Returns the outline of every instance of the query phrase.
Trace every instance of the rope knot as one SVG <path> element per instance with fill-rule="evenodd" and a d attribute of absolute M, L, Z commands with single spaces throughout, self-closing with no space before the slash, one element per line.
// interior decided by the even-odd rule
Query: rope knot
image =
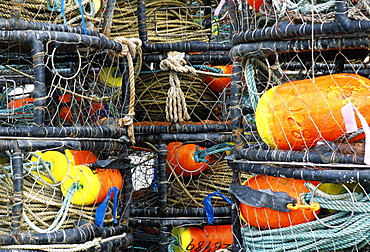
<path fill-rule="evenodd" d="M 122 48 L 121 52 L 118 53 L 113 51 L 113 57 L 117 56 L 122 57 L 126 57 L 130 52 L 131 57 L 134 58 L 136 57 L 137 48 L 142 46 L 142 42 L 140 39 L 136 38 L 132 38 L 128 39 L 124 37 L 118 37 L 113 40 L 121 44 Z"/>
<path fill-rule="evenodd" d="M 167 58 L 161 61 L 160 64 L 160 69 L 164 71 L 167 71 L 171 70 L 180 73 L 190 73 L 195 75 L 196 74 L 196 70 L 192 67 L 185 65 L 187 64 L 185 58 L 184 60 L 185 53 L 183 52 L 171 51 L 170 53 L 169 51 Z"/>
<path fill-rule="evenodd" d="M 170 87 L 168 91 L 168 95 L 166 101 L 165 114 L 166 112 L 166 120 L 172 122 L 182 122 L 190 119 L 190 115 L 188 114 L 187 107 L 184 94 L 181 89 L 180 81 L 178 73 L 195 73 L 195 69 L 186 65 L 184 58 L 185 53 L 173 51 L 168 53 L 168 57 L 160 62 L 160 69 L 166 71 L 170 70 L 169 81 Z"/>

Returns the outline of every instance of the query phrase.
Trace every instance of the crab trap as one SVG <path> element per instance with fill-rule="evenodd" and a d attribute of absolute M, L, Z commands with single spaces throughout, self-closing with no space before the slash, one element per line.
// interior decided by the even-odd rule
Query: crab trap
<path fill-rule="evenodd" d="M 130 53 L 137 47 L 134 42 L 110 40 L 98 31 L 82 26 L 75 27 L 63 25 L 27 21 L 26 14 L 30 14 L 26 9 L 31 6 L 23 2 L 19 5 L 14 4 L 10 19 L 1 19 L 2 30 L 0 36 L 1 63 L 0 68 L 1 107 L 0 111 L 1 171 L 1 186 L 0 247 L 1 251 L 48 251 L 59 249 L 71 251 L 84 250 L 90 251 L 98 248 L 104 251 L 131 248 L 133 240 L 132 235 L 128 233 L 129 205 L 132 188 L 130 162 L 127 156 L 127 143 L 134 140 L 132 120 L 134 95 L 130 95 L 130 82 L 134 88 L 134 80 L 129 76 L 133 69 L 133 60 L 135 56 Z"/>
<path fill-rule="evenodd" d="M 369 93 L 368 50 L 368 14 L 365 3 L 348 1 L 322 1 L 315 4 L 285 1 L 278 3 L 265 1 L 261 6 L 257 6 L 258 1 L 247 1 L 251 4 L 243 13 L 235 11 L 234 21 L 246 29 L 234 34 L 233 41 L 236 45 L 231 50 L 235 74 L 230 93 L 240 101 L 235 114 L 242 134 L 227 159 L 234 172 L 234 179 L 229 188 L 236 211 L 231 214 L 235 217 L 233 229 L 235 236 L 234 248 L 249 251 L 366 251 L 369 243 L 368 228 L 366 221 L 369 190 L 368 178 L 369 174 L 368 141 L 367 97 Z M 303 12 L 303 3 L 312 7 L 306 16 Z M 250 174 L 252 178 L 242 179 L 241 174 Z M 319 11 L 324 5 L 329 8 Z M 242 23 L 240 15 L 245 17 Z"/>

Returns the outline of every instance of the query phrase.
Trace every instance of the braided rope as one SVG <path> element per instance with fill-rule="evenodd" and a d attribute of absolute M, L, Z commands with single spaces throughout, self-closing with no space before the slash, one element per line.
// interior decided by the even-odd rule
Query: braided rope
<path fill-rule="evenodd" d="M 135 143 L 134 133 L 133 120 L 135 113 L 134 109 L 135 101 L 135 70 L 133 60 L 136 56 L 137 48 L 141 47 L 142 42 L 139 39 L 133 38 L 128 39 L 123 37 L 119 37 L 114 40 L 122 44 L 122 50 L 119 54 L 115 54 L 113 58 L 116 56 L 122 57 L 126 57 L 127 59 L 129 71 L 130 95 L 129 93 L 129 106 L 127 115 L 123 118 L 118 119 L 118 124 L 120 127 L 127 126 L 128 136 L 131 143 Z"/>
<path fill-rule="evenodd" d="M 170 87 L 166 101 L 165 114 L 166 112 L 166 120 L 172 122 L 182 122 L 186 121 L 190 119 L 190 115 L 188 113 L 186 105 L 185 97 L 181 89 L 178 73 L 190 73 L 194 74 L 193 68 L 187 66 L 184 58 L 185 54 L 180 52 L 173 51 L 168 53 L 168 57 L 160 62 L 160 69 L 164 71 L 170 71 L 169 79 Z"/>

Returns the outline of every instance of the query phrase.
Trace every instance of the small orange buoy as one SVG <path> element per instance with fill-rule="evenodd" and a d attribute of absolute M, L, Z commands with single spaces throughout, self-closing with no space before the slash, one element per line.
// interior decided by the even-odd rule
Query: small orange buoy
<path fill-rule="evenodd" d="M 181 175 L 187 177 L 199 175 L 203 171 L 208 167 L 208 162 L 197 162 L 194 157 L 196 150 L 203 150 L 207 148 L 198 146 L 194 144 L 186 144 L 184 145 L 180 142 L 171 142 L 167 147 L 168 154 L 167 155 L 167 160 L 168 162 L 174 170 L 177 175 Z M 167 173 L 172 171 L 167 167 Z M 209 155 L 204 159 L 210 160 Z"/>
<path fill-rule="evenodd" d="M 121 174 L 118 170 L 114 169 L 97 169 L 93 172 L 97 175 L 100 182 L 100 190 L 96 200 L 92 203 L 99 203 L 103 202 L 108 193 L 110 188 L 115 187 L 117 187 L 119 192 L 121 190 L 123 183 L 122 175 Z M 110 198 L 111 199 L 113 199 L 114 195 L 112 194 Z"/>
<path fill-rule="evenodd" d="M 13 109 L 21 107 L 27 105 L 32 104 L 34 101 L 34 99 L 29 97 L 25 98 L 16 100 L 14 100 L 11 101 L 7 104 L 8 108 Z"/>
<path fill-rule="evenodd" d="M 174 228 L 172 232 L 174 236 L 178 238 L 179 244 L 174 246 L 174 252 L 181 252 L 185 251 L 189 252 L 202 251 L 213 252 L 220 249 L 224 249 L 230 247 L 233 243 L 233 237 L 231 225 L 221 225 L 217 226 L 204 226 L 203 228 L 193 227 L 182 227 Z"/>
<path fill-rule="evenodd" d="M 264 207 L 254 207 L 241 203 L 240 208 L 241 216 L 243 220 L 252 226 L 263 229 L 278 228 L 286 227 L 311 221 L 315 219 L 314 211 L 311 209 L 303 208 L 286 212 L 282 212 Z M 243 184 L 255 190 L 260 190 L 269 189 L 274 192 L 285 192 L 291 197 L 297 200 L 297 205 L 302 204 L 300 195 L 309 191 L 304 185 L 307 181 L 288 178 L 284 178 L 262 175 L 257 175 L 245 181 Z M 320 182 L 310 182 L 316 185 Z M 318 214 L 319 210 L 315 210 L 315 213 Z"/>
<path fill-rule="evenodd" d="M 230 87 L 231 82 L 231 78 L 229 77 L 215 77 L 208 75 L 206 76 L 205 77 L 205 81 L 213 91 L 220 93 L 226 88 Z M 217 68 L 218 68 L 222 70 L 223 74 L 231 74 L 233 66 L 231 65 L 215 65 L 217 66 L 212 66 L 210 67 Z"/>
<path fill-rule="evenodd" d="M 247 0 L 248 3 L 254 10 L 259 11 L 260 6 L 263 4 L 263 0 Z"/>
<path fill-rule="evenodd" d="M 307 79 L 289 82 L 274 87 L 263 94 L 258 104 L 255 115 L 257 130 L 263 141 L 271 147 L 283 150 L 302 150 L 302 148 L 312 148 L 321 140 L 334 141 L 345 133 L 346 130 L 341 110 L 343 106 L 351 102 L 358 111 L 370 122 L 370 115 L 368 111 L 370 107 L 370 88 L 370 79 L 354 74 L 335 74 L 333 75 L 323 76 L 312 79 Z M 363 134 L 352 140 L 357 141 L 365 136 Z M 357 124 L 362 125 L 357 117 Z"/>
<path fill-rule="evenodd" d="M 69 161 L 73 163 L 73 165 L 89 165 L 90 163 L 94 163 L 98 160 L 96 156 L 93 152 L 89 151 L 79 150 L 81 151 L 66 149 L 65 152 L 65 154 L 68 160 Z"/>

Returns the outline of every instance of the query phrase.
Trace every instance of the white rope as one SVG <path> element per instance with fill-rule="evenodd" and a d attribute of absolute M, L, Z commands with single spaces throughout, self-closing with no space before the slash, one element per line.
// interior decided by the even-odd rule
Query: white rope
<path fill-rule="evenodd" d="M 173 51 L 168 53 L 168 57 L 160 62 L 160 66 L 161 70 L 166 71 L 170 71 L 169 79 L 170 87 L 168 91 L 168 96 L 166 100 L 166 105 L 165 110 L 166 116 L 166 120 L 172 122 L 181 122 L 186 121 L 190 119 L 190 115 L 188 114 L 187 107 L 184 94 L 182 92 L 179 78 L 178 73 L 188 73 L 195 74 L 196 72 L 194 68 L 187 66 L 184 57 L 185 53 Z"/>
<path fill-rule="evenodd" d="M 0 246 L 0 249 L 35 249 L 50 252 L 70 252 L 83 251 L 88 249 L 94 247 L 100 246 L 101 243 L 107 242 L 112 240 L 121 239 L 126 237 L 126 233 L 119 235 L 110 237 L 103 239 L 101 237 L 95 238 L 91 241 L 88 241 L 82 244 L 60 244 L 38 245 L 27 244 L 21 245 L 4 245 Z"/>
<path fill-rule="evenodd" d="M 279 17 L 281 18 L 286 15 L 286 10 L 294 11 L 298 13 L 306 14 L 312 11 L 316 13 L 320 13 L 327 10 L 334 5 L 336 1 L 335 0 L 331 0 L 320 4 L 317 4 L 313 5 L 308 2 L 305 0 L 301 0 L 297 3 L 292 2 L 294 1 L 286 0 L 283 1 L 279 0 L 273 0 L 272 3 L 274 7 L 279 13 Z"/>

